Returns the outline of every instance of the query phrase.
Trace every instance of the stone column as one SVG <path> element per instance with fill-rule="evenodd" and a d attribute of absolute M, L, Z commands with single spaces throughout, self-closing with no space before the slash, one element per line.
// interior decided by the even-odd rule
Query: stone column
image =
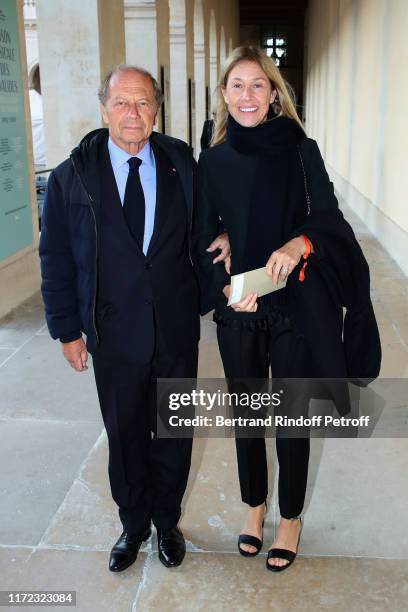
<path fill-rule="evenodd" d="M 210 113 L 215 110 L 215 105 L 217 97 L 216 91 L 218 79 L 217 80 L 218 68 L 218 60 L 216 56 L 214 57 L 210 57 L 209 63 L 210 79 L 210 88 L 211 104 Z"/>
<path fill-rule="evenodd" d="M 223 66 L 225 60 L 227 56 L 226 44 L 225 31 L 223 26 L 221 26 L 220 37 L 220 66 Z"/>
<path fill-rule="evenodd" d="M 196 86 L 195 87 L 196 114 L 195 145 L 195 155 L 197 159 L 201 150 L 200 145 L 200 139 L 204 122 L 206 118 L 206 98 L 205 75 L 205 49 L 204 44 L 194 45 L 194 74 Z"/>
<path fill-rule="evenodd" d="M 185 0 L 169 0 L 170 19 L 169 24 L 170 58 L 170 102 L 171 106 L 170 119 L 170 135 L 188 142 L 188 97 L 187 74 L 186 33 L 186 17 Z"/>
<path fill-rule="evenodd" d="M 214 110 L 216 99 L 216 90 L 218 78 L 218 56 L 217 33 L 217 27 L 214 10 L 212 8 L 210 15 L 209 47 L 209 78 L 210 92 L 211 104 L 210 113 Z"/>
<path fill-rule="evenodd" d="M 37 0 L 37 22 L 44 115 L 45 139 L 48 166 L 53 167 L 67 157 L 72 149 L 88 131 L 101 127 L 102 121 L 100 117 L 97 91 L 103 77 L 112 66 L 125 61 L 125 46 L 123 2 L 113 2 L 109 0 L 50 0 Z"/>
<path fill-rule="evenodd" d="M 195 91 L 195 134 L 193 134 L 195 154 L 197 159 L 200 152 L 200 139 L 204 122 L 206 118 L 206 80 L 205 47 L 204 24 L 204 17 L 202 0 L 195 0 L 194 9 L 194 69 Z"/>
<path fill-rule="evenodd" d="M 159 81 L 158 68 L 157 24 L 156 7 L 156 0 L 124 0 L 125 33 L 126 51 L 126 63 L 142 67 L 149 71 Z"/>

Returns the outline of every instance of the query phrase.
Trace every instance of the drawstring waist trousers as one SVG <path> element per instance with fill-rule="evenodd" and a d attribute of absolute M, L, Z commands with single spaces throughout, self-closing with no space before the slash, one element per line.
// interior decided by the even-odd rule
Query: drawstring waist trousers
<path fill-rule="evenodd" d="M 227 318 L 215 313 L 213 318 L 217 323 L 217 336 L 226 378 L 229 382 L 229 392 L 233 391 L 234 379 L 268 379 L 270 367 L 274 378 L 306 378 L 306 367 L 310 362 L 310 356 L 303 336 L 296 331 L 282 312 L 272 307 L 264 318 L 255 320 L 249 317 Z M 302 513 L 306 491 L 310 445 L 310 438 L 296 438 L 280 437 L 277 430 L 276 445 L 279 468 L 278 494 L 281 517 L 291 519 Z M 268 476 L 265 439 L 261 437 L 236 437 L 237 462 L 242 501 L 253 507 L 259 506 L 266 500 L 268 493 Z"/>

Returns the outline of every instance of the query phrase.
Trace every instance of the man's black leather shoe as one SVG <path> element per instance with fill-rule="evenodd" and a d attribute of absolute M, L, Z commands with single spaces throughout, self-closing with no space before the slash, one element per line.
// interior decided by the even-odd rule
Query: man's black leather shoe
<path fill-rule="evenodd" d="M 186 550 L 184 537 L 181 531 L 178 527 L 176 527 L 169 529 L 157 529 L 159 557 L 160 560 L 167 568 L 180 566 L 184 558 Z"/>
<path fill-rule="evenodd" d="M 125 532 L 123 532 L 111 550 L 109 562 L 109 570 L 113 572 L 119 572 L 124 570 L 130 566 L 136 560 L 141 544 L 149 538 L 151 534 L 151 529 L 149 525 L 140 535 L 130 535 Z"/>

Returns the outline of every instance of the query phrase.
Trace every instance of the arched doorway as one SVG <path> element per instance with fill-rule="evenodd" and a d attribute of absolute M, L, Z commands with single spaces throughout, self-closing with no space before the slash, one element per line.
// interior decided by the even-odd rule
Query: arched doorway
<path fill-rule="evenodd" d="M 45 149 L 44 134 L 43 103 L 41 93 L 41 84 L 39 63 L 37 63 L 29 70 L 29 96 L 32 131 L 32 138 L 34 162 L 36 167 L 44 166 L 46 164 Z"/>

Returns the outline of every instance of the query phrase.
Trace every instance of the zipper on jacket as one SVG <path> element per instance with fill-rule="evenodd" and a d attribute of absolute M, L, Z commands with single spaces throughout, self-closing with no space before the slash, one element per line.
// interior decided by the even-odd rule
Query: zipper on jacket
<path fill-rule="evenodd" d="M 191 208 L 190 215 L 188 209 L 188 204 L 187 207 L 187 213 L 189 214 L 187 233 L 188 252 L 191 265 L 194 270 L 194 264 L 193 259 L 191 254 L 192 246 L 191 244 L 192 240 L 193 223 L 194 205 L 195 205 L 194 198 L 195 192 L 194 177 L 193 166 L 192 164 L 191 171 L 193 178 L 192 185 L 191 204 Z M 189 168 L 187 168 L 188 173 Z"/>
<path fill-rule="evenodd" d="M 98 246 L 98 233 L 97 228 L 96 217 L 95 212 L 93 206 L 93 199 L 91 195 L 87 189 L 82 177 L 77 168 L 74 160 L 72 154 L 70 157 L 75 172 L 89 200 L 94 222 L 95 236 L 95 270 L 94 283 L 93 310 L 93 325 L 96 338 L 97 344 L 99 344 L 99 337 L 96 325 L 96 293 L 97 293 L 96 289 L 97 285 L 98 251 L 97 244 Z"/>

